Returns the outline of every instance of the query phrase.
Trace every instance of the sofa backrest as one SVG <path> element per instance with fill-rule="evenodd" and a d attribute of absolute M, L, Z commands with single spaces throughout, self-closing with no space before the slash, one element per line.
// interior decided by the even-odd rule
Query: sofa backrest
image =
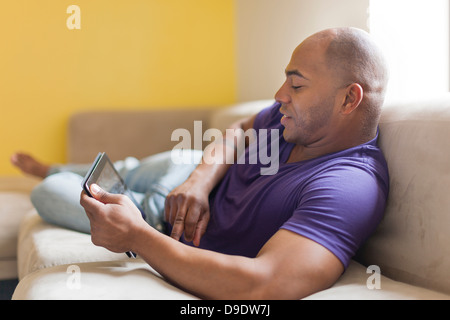
<path fill-rule="evenodd" d="M 139 159 L 153 154 L 170 150 L 178 144 L 180 140 L 172 141 L 171 136 L 175 129 L 185 129 L 189 131 L 193 140 L 195 134 L 194 121 L 201 121 L 201 133 L 210 128 L 224 130 L 233 122 L 256 113 L 263 108 L 271 105 L 274 100 L 259 100 L 235 105 L 223 108 L 205 109 L 194 108 L 186 109 L 155 109 L 136 111 L 131 110 L 113 111 L 108 110 L 100 111 L 86 111 L 74 114 L 69 120 L 67 155 L 68 163 L 90 163 L 94 159 L 98 152 L 107 152 L 112 161 L 121 160 L 129 156 L 133 156 Z M 206 147 L 209 142 L 203 140 L 202 148 Z M 194 143 L 190 144 L 194 147 Z"/>
<path fill-rule="evenodd" d="M 358 260 L 367 265 L 379 265 L 382 274 L 394 279 L 440 291 L 450 293 L 450 143 L 450 94 L 440 97 L 412 102 L 389 103 L 384 107 L 380 124 L 379 144 L 387 160 L 390 173 L 390 192 L 384 219 L 375 233 L 369 240 L 358 255 Z"/>
<path fill-rule="evenodd" d="M 129 156 L 133 156 L 139 159 L 156 153 L 171 150 L 179 141 L 171 141 L 172 132 L 176 129 L 181 128 L 188 129 L 193 137 L 194 131 L 194 121 L 201 121 L 204 128 L 208 128 L 211 109 L 170 109 L 165 110 L 123 111 L 88 111 L 75 114 L 69 119 L 67 157 L 70 163 L 91 163 L 98 152 L 107 152 L 113 161 L 121 160 Z"/>

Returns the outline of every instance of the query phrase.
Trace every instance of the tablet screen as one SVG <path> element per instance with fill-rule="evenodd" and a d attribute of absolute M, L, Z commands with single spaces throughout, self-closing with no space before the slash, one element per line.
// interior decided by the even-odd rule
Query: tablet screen
<path fill-rule="evenodd" d="M 126 190 L 124 185 L 121 179 L 109 161 L 104 162 L 103 170 L 100 171 L 98 176 L 96 182 L 101 188 L 111 193 L 118 194 L 123 194 Z"/>
<path fill-rule="evenodd" d="M 94 183 L 100 186 L 104 190 L 110 193 L 117 194 L 123 194 L 129 197 L 140 211 L 144 219 L 146 216 L 142 207 L 140 203 L 135 200 L 132 193 L 128 190 L 123 180 L 117 172 L 108 156 L 104 153 L 99 153 L 97 156 L 90 169 L 83 180 L 82 185 L 83 188 L 88 195 L 92 197 L 90 190 L 90 186 Z"/>

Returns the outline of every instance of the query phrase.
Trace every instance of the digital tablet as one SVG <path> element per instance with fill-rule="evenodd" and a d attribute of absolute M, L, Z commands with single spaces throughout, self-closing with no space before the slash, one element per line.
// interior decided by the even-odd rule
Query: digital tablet
<path fill-rule="evenodd" d="M 107 192 L 117 194 L 123 194 L 129 197 L 140 211 L 145 220 L 145 215 L 141 206 L 134 198 L 132 193 L 130 192 L 122 178 L 105 152 L 98 154 L 82 182 L 82 186 L 85 192 L 91 197 L 90 186 L 95 183 Z M 126 255 L 135 257 L 134 253 L 128 251 Z"/>

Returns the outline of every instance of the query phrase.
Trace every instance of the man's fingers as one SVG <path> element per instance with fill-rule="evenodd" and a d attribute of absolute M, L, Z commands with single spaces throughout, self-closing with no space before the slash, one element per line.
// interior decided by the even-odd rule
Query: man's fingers
<path fill-rule="evenodd" d="M 96 184 L 92 184 L 90 187 L 90 191 L 93 197 L 99 201 L 105 204 L 110 203 L 118 203 L 120 199 L 121 195 L 109 193 L 104 190 L 101 188 Z"/>
<path fill-rule="evenodd" d="M 210 216 L 209 210 L 202 215 L 201 216 L 197 224 L 195 232 L 193 239 L 193 244 L 198 247 L 200 245 L 200 241 L 202 237 L 205 233 L 209 222 Z"/>
<path fill-rule="evenodd" d="M 117 204 L 121 202 L 122 197 L 126 197 L 119 194 L 112 194 L 105 191 L 96 185 L 94 184 L 90 186 L 90 192 L 93 197 L 91 197 L 83 190 L 80 196 L 80 205 L 84 208 L 89 219 L 92 220 L 96 214 L 101 213 L 103 209 L 105 204 Z"/>
<path fill-rule="evenodd" d="M 185 235 L 185 239 L 189 242 L 193 240 L 201 212 L 201 208 L 198 206 L 193 206 L 189 208 L 185 218 L 184 226 L 185 230 L 184 229 Z"/>
<path fill-rule="evenodd" d="M 164 207 L 164 219 L 165 221 L 170 223 L 170 212 L 171 208 L 170 199 L 169 197 L 166 197 Z"/>
<path fill-rule="evenodd" d="M 177 214 L 175 219 L 173 223 L 172 224 L 172 228 L 171 237 L 175 239 L 175 240 L 179 240 L 184 230 L 184 226 L 185 216 L 181 214 L 179 215 Z"/>
<path fill-rule="evenodd" d="M 203 235 L 209 220 L 209 207 L 207 203 L 204 199 L 194 192 L 192 194 L 184 192 L 183 193 L 171 192 L 166 198 L 164 212 L 165 220 L 172 225 L 171 237 L 177 240 L 179 240 L 183 234 L 186 241 L 193 241 L 198 232 L 196 243 L 199 243 L 200 239 Z M 200 225 L 198 224 L 202 221 Z"/>
<path fill-rule="evenodd" d="M 99 210 L 103 204 L 95 199 L 91 197 L 84 191 L 83 190 L 80 196 L 80 203 L 81 205 L 89 215 L 89 212 Z"/>
<path fill-rule="evenodd" d="M 172 225 L 174 225 L 178 210 L 178 206 L 175 200 L 172 199 L 170 204 L 169 207 L 169 211 L 168 222 Z"/>

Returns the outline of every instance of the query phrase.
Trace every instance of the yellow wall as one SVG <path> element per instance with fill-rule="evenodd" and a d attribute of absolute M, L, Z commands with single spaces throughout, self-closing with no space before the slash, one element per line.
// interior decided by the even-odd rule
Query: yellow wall
<path fill-rule="evenodd" d="M 9 155 L 18 150 L 29 151 L 45 162 L 65 162 L 66 130 L 68 117 L 75 112 L 88 109 L 132 109 L 161 108 L 173 106 L 215 106 L 235 102 L 234 11 L 232 0 L 71 0 L 15 0 L 2 3 L 0 11 L 0 131 L 1 137 L 0 160 L 0 174 L 15 174 L 19 172 L 9 164 Z M 77 4 L 81 10 L 81 30 L 68 30 L 66 20 L 71 15 L 65 12 L 70 4 Z"/>

